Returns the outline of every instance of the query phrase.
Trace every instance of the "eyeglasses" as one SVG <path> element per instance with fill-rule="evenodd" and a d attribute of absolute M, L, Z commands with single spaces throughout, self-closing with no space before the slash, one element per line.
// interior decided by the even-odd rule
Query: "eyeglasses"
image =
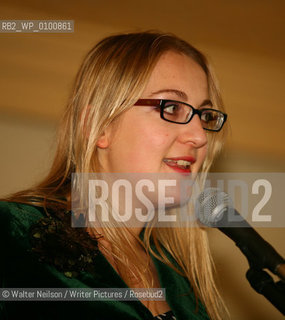
<path fill-rule="evenodd" d="M 138 106 L 152 106 L 160 108 L 160 115 L 163 120 L 179 124 L 186 124 L 191 121 L 195 114 L 197 114 L 201 120 L 201 122 L 203 129 L 217 132 L 221 130 L 227 118 L 227 114 L 215 109 L 210 108 L 196 109 L 192 106 L 186 103 L 178 101 L 173 100 L 155 99 L 140 99 L 133 105 Z"/>

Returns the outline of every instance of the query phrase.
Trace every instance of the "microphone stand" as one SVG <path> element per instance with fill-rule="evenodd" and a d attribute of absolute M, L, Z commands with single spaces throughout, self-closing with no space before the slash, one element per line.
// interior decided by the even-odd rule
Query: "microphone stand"
<path fill-rule="evenodd" d="M 252 251 L 246 246 L 242 243 L 236 242 L 237 247 L 242 251 L 246 257 L 248 261 L 250 267 L 246 274 L 246 277 L 250 284 L 253 289 L 260 294 L 261 294 L 266 298 L 285 316 L 285 291 L 284 272 L 285 260 L 275 251 L 276 259 L 272 254 L 268 260 L 265 255 L 259 255 L 255 253 L 259 250 Z M 270 269 L 275 265 L 276 260 L 280 260 L 280 264 L 277 270 L 280 272 L 276 272 L 281 280 L 275 283 L 272 277 L 262 269 L 266 268 Z M 228 236 L 227 228 L 220 227 L 219 229 Z M 239 227 L 237 229 L 239 233 L 247 228 Z M 244 236 L 251 240 L 248 234 L 244 232 Z M 267 245 L 271 248 L 270 244 Z M 271 258 L 274 257 L 275 259 Z"/>
<path fill-rule="evenodd" d="M 246 277 L 250 284 L 253 289 L 260 294 L 261 294 L 266 298 L 285 316 L 285 283 L 281 280 L 275 283 L 272 278 L 268 273 L 261 269 L 257 268 L 254 264 L 250 263 L 250 269 L 246 272 Z"/>

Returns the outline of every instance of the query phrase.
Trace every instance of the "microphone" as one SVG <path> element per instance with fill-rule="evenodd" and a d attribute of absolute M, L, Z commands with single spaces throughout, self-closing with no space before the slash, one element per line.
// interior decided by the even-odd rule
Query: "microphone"
<path fill-rule="evenodd" d="M 251 267 L 258 269 L 268 268 L 273 273 L 277 275 L 285 282 L 285 261 L 268 242 L 264 240 L 238 212 L 234 208 L 228 195 L 217 188 L 207 188 L 197 198 L 195 205 L 195 211 L 198 216 L 199 221 L 206 226 L 218 228 L 221 231 L 234 241 L 237 246 L 245 255 Z"/>

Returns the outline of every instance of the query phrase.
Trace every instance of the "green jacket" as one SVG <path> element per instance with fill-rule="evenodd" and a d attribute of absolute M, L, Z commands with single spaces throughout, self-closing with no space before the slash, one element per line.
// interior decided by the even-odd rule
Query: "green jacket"
<path fill-rule="evenodd" d="M 1 288 L 128 288 L 126 284 L 99 250 L 95 260 L 93 272 L 81 271 L 73 277 L 68 277 L 54 265 L 40 260 L 39 255 L 32 250 L 30 227 L 46 216 L 42 208 L 10 202 L 0 202 L 0 246 L 1 250 L 0 275 Z M 41 319 L 92 319 L 97 320 L 114 319 L 154 319 L 151 313 L 139 300 L 131 301 L 7 301 L 0 296 L 0 319 L 17 319 L 24 317 L 37 320 Z M 166 299 L 177 320 L 209 319 L 203 307 L 200 303 L 197 313 L 195 299 L 188 280 L 151 255 L 157 271 L 161 285 L 166 291 Z"/>

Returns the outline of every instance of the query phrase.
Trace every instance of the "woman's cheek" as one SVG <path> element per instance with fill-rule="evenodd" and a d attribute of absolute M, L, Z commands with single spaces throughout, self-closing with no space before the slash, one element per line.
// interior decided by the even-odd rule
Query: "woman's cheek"
<path fill-rule="evenodd" d="M 167 147 L 167 145 L 171 145 L 172 141 L 171 141 L 169 133 L 165 132 L 162 132 L 158 130 L 159 131 L 152 131 L 152 134 L 148 136 L 148 143 L 153 147 L 158 148 L 163 147 Z"/>

